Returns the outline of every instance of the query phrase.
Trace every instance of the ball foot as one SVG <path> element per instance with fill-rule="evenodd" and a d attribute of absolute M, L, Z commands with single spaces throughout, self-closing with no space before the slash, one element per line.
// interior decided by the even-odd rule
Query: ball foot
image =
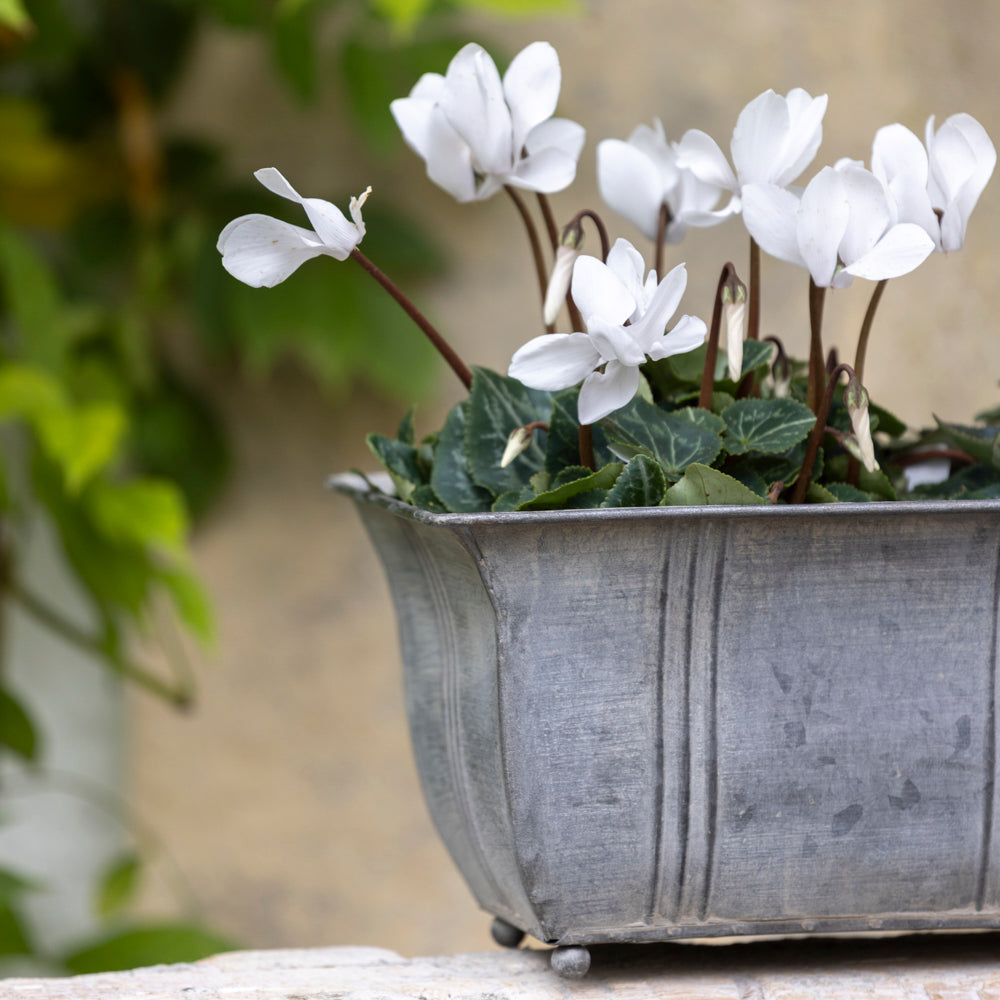
<path fill-rule="evenodd" d="M 523 931 L 500 917 L 495 917 L 491 926 L 491 934 L 495 942 L 503 948 L 517 948 L 525 936 Z"/>
<path fill-rule="evenodd" d="M 551 967 L 556 974 L 565 979 L 582 979 L 589 970 L 591 962 L 590 952 L 587 948 L 578 946 L 567 946 L 565 947 L 558 947 L 552 951 L 550 961 Z"/>

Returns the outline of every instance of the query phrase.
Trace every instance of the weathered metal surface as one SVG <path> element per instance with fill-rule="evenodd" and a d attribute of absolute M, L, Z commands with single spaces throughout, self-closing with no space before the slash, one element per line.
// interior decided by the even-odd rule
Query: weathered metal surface
<path fill-rule="evenodd" d="M 749 934 L 1000 926 L 1000 817 L 996 817 L 998 614 L 1000 587 L 1000 502 L 849 504 L 804 508 L 692 508 L 433 516 L 371 493 L 341 478 L 336 487 L 353 494 L 385 566 L 397 609 L 413 742 L 424 791 L 438 830 L 482 907 L 545 941 L 567 944 Z"/>

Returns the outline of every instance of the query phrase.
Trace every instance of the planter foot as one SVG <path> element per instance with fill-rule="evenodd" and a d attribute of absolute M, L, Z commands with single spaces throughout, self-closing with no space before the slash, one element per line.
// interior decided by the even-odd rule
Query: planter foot
<path fill-rule="evenodd" d="M 499 946 L 512 949 L 517 948 L 525 936 L 523 931 L 500 917 L 495 917 L 491 926 L 491 936 Z"/>
<path fill-rule="evenodd" d="M 562 978 L 569 979 L 580 979 L 587 975 L 592 960 L 588 948 L 578 946 L 557 947 L 552 951 L 550 961 L 553 971 Z"/>

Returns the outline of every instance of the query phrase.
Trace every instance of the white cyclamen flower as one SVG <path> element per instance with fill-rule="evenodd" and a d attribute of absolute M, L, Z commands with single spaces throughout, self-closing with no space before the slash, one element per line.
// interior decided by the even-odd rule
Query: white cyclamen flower
<path fill-rule="evenodd" d="M 948 118 L 936 133 L 932 115 L 926 125 L 926 147 L 913 132 L 898 123 L 884 127 L 876 133 L 872 151 L 872 171 L 885 185 L 899 221 L 916 223 L 926 230 L 934 241 L 936 251 L 950 251 L 962 248 L 969 217 L 996 165 L 996 150 L 986 131 L 975 118 L 967 114 L 957 114 Z"/>
<path fill-rule="evenodd" d="M 425 73 L 406 97 L 391 102 L 390 109 L 407 143 L 425 160 L 429 178 L 461 202 L 486 199 L 506 184 L 546 194 L 564 189 L 573 181 L 585 134 L 582 127 L 568 120 L 552 118 L 559 96 L 561 73 L 557 54 L 550 44 L 538 41 L 524 48 L 513 60 L 502 79 L 492 59 L 481 46 L 469 43 L 454 56 L 445 75 Z"/>
<path fill-rule="evenodd" d="M 225 269 L 236 278 L 253 287 L 272 287 L 283 281 L 307 260 L 320 255 L 327 255 L 345 261 L 366 233 L 360 210 L 371 190 L 370 186 L 360 197 L 350 199 L 351 222 L 334 204 L 315 198 L 302 198 L 276 168 L 265 168 L 255 172 L 255 177 L 272 192 L 302 205 L 314 229 L 309 230 L 260 214 L 245 215 L 232 221 L 221 232 L 217 245 Z"/>
<path fill-rule="evenodd" d="M 574 267 L 571 291 L 588 331 L 545 335 L 532 339 L 515 353 L 507 373 L 529 387 L 556 392 L 582 382 L 577 411 L 581 424 L 592 424 L 628 403 L 639 390 L 641 364 L 692 350 L 703 344 L 707 331 L 704 321 L 684 315 L 669 333 L 665 326 L 675 312 L 686 287 L 687 275 L 684 263 L 677 266 L 658 282 L 654 270 L 642 281 L 644 266 L 640 253 L 627 241 L 619 238 L 609 254 L 606 264 L 591 256 L 579 256 Z"/>
<path fill-rule="evenodd" d="M 920 226 L 912 223 L 893 223 L 891 207 L 883 185 L 874 175 L 856 163 L 844 161 L 837 168 L 825 167 L 807 186 L 800 196 L 776 185 L 750 184 L 743 190 L 743 217 L 748 231 L 761 248 L 776 258 L 808 268 L 817 287 L 847 287 L 855 276 L 875 281 L 895 277 L 913 270 L 935 249 L 932 240 Z"/>
<path fill-rule="evenodd" d="M 767 184 L 783 187 L 790 185 L 812 161 L 822 140 L 822 121 L 828 102 L 827 94 L 814 98 L 801 88 L 795 88 L 783 97 L 770 90 L 759 95 L 744 107 L 738 117 L 730 145 L 733 167 L 729 165 L 723 152 L 712 138 L 700 130 L 688 130 L 677 146 L 679 164 L 695 173 L 703 182 L 715 185 L 733 192 L 734 200 L 724 211 L 739 211 L 741 191 L 749 184 Z"/>
<path fill-rule="evenodd" d="M 691 171 L 679 166 L 676 144 L 667 142 L 661 122 L 655 119 L 653 127 L 639 125 L 626 140 L 606 139 L 597 145 L 597 174 L 601 196 L 611 209 L 632 223 L 651 241 L 657 238 L 661 208 L 665 204 L 670 211 L 665 240 L 669 243 L 679 243 L 689 227 L 713 225 L 724 220 L 730 212 L 715 210 L 725 189 L 719 185 L 702 181 Z"/>

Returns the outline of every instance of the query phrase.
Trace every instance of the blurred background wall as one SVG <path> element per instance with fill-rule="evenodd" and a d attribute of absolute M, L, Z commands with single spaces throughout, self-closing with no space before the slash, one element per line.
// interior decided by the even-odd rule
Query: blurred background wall
<path fill-rule="evenodd" d="M 209 395 L 230 439 L 232 462 L 228 482 L 195 526 L 192 550 L 219 617 L 215 650 L 197 657 L 198 696 L 193 710 L 183 714 L 132 690 L 127 708 L 127 788 L 136 810 L 167 847 L 170 857 L 145 885 L 140 908 L 150 915 L 168 910 L 175 896 L 167 870 L 178 867 L 192 886 L 204 920 L 245 946 L 377 945 L 410 955 L 491 948 L 488 927 L 437 840 L 423 806 L 405 732 L 392 610 L 380 569 L 349 503 L 324 492 L 325 476 L 348 467 L 372 467 L 362 439 L 369 429 L 391 434 L 405 409 L 405 385 L 393 400 L 350 379 L 335 391 L 310 371 L 308 352 L 260 365 L 205 356 L 178 327 L 170 350 L 179 368 Z M 548 39 L 560 54 L 564 74 L 560 113 L 583 123 L 589 132 L 576 186 L 551 199 L 563 220 L 587 204 L 597 207 L 594 144 L 659 116 L 670 139 L 695 126 L 712 134 L 725 149 L 737 114 L 748 100 L 768 87 L 830 94 L 821 151 L 807 175 L 845 155 L 867 161 L 876 128 L 899 120 L 921 135 L 927 117 L 968 111 L 1000 138 L 996 68 L 1000 55 L 1000 9 L 990 0 L 804 3 L 800 0 L 682 3 L 657 0 L 585 0 L 574 15 L 507 18 L 465 11 L 448 19 L 447 35 L 482 42 L 503 62 L 530 41 Z M 419 284 L 419 301 L 470 362 L 504 369 L 514 349 L 537 332 L 537 295 L 520 225 L 506 198 L 460 206 L 426 180 L 422 162 L 398 140 L 376 152 L 359 139 L 345 91 L 351 86 L 320 53 L 315 105 L 303 106 L 275 81 L 261 36 L 220 23 L 200 26 L 178 80 L 157 116 L 158 128 L 213 141 L 228 177 L 247 180 L 256 167 L 277 166 L 303 194 L 339 200 L 372 184 L 371 208 L 400 206 L 440 246 L 443 265 Z M 933 257 L 915 274 L 890 282 L 877 323 L 866 379 L 873 398 L 917 425 L 939 416 L 959 420 L 999 402 L 995 272 L 1000 255 L 1000 187 L 994 178 L 972 219 L 963 252 Z M 687 260 L 690 280 L 682 310 L 707 317 L 720 266 L 728 258 L 745 267 L 745 232 L 736 220 L 668 249 L 668 261 Z M 806 276 L 795 268 L 766 259 L 763 325 L 801 357 L 807 345 Z M 828 301 L 826 340 L 851 352 L 869 291 L 861 281 Z M 419 395 L 418 430 L 430 431 L 462 391 L 449 372 L 435 369 L 433 391 Z M 373 352 L 386 352 L 378 326 L 369 328 L 364 344 Z M 302 270 L 330 273 L 341 266 L 321 258 Z M 642 245 L 641 236 L 606 214 L 614 229 Z M 336 13 L 321 28 L 332 39 L 340 29 Z M 330 338 L 337 338 L 337 309 L 329 313 Z M 258 206 L 231 204 L 233 216 Z M 213 252 L 198 266 L 219 267 Z"/>

